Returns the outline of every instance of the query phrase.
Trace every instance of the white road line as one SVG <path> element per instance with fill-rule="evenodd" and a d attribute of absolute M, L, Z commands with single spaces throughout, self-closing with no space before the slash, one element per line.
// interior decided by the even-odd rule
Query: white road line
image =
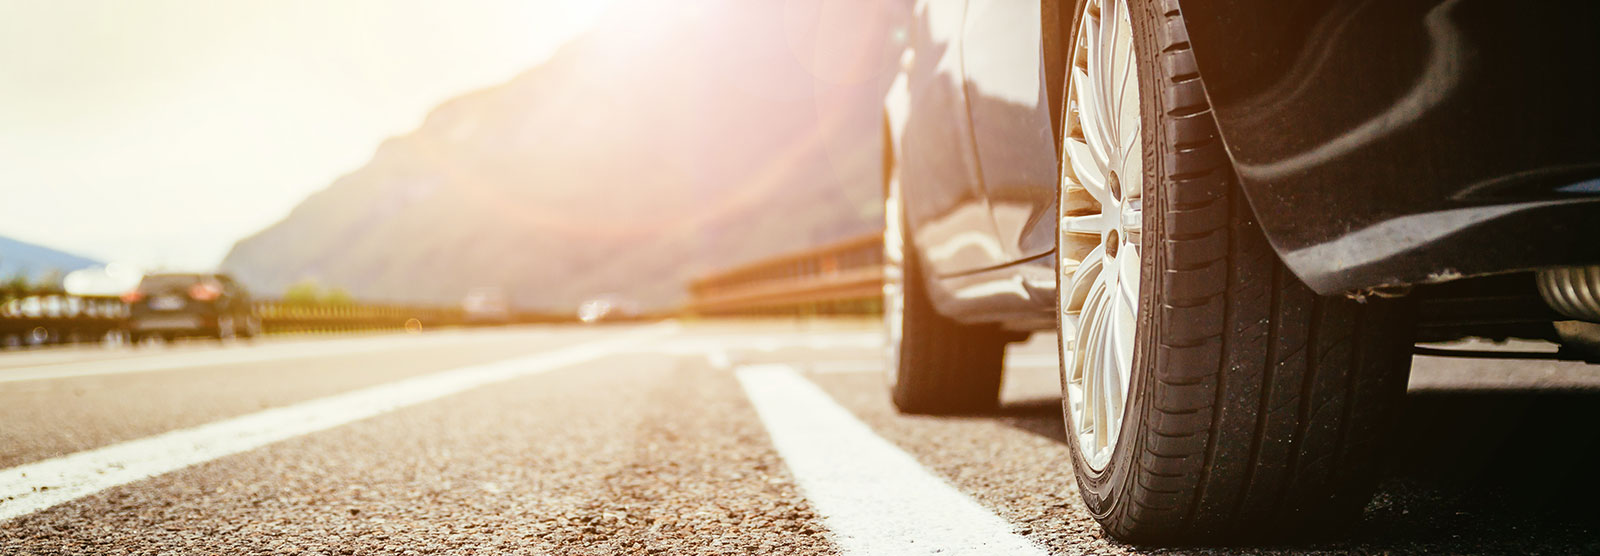
<path fill-rule="evenodd" d="M 1058 368 L 1060 364 L 1060 356 L 1055 353 L 1018 353 L 1016 354 L 1008 354 L 1005 360 L 1006 367 L 1041 368 Z"/>
<path fill-rule="evenodd" d="M 877 373 L 885 372 L 886 363 L 882 360 L 826 360 L 807 363 L 802 367 L 807 371 L 820 374 Z"/>
<path fill-rule="evenodd" d="M 782 458 L 844 553 L 853 555 L 966 554 L 1021 556 L 1048 553 L 1013 532 L 1011 525 L 921 466 L 915 459 L 880 437 L 787 364 L 742 367 L 736 374 Z"/>
<path fill-rule="evenodd" d="M 0 522 L 111 488 L 310 433 L 324 430 L 489 384 L 558 369 L 616 353 L 622 348 L 677 330 L 676 325 L 657 325 L 612 338 L 504 361 L 449 370 L 274 409 L 16 467 L 0 471 Z"/>
<path fill-rule="evenodd" d="M 231 347 L 198 351 L 169 352 L 129 358 L 98 359 L 80 362 L 0 369 L 0 383 L 114 374 L 137 373 L 330 356 L 347 355 L 466 342 L 501 340 L 519 333 L 468 334 L 464 332 L 421 336 L 399 335 L 357 339 L 311 341 L 244 347 Z"/>
<path fill-rule="evenodd" d="M 715 369 L 724 370 L 731 368 L 732 364 L 729 354 L 726 350 L 718 349 L 706 351 L 706 356 L 709 364 Z"/>

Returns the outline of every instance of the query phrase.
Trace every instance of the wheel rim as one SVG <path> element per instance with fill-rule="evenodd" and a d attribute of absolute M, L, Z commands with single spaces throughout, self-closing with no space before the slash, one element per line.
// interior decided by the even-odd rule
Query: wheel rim
<path fill-rule="evenodd" d="M 1088 0 L 1081 18 L 1068 83 L 1062 161 L 1059 252 L 1062 289 L 1057 299 L 1063 328 L 1063 381 L 1070 416 L 1068 424 L 1088 465 L 1098 472 L 1108 464 L 1119 436 L 1130 389 L 1137 324 L 1141 252 L 1143 174 L 1139 93 L 1129 13 L 1123 0 Z"/>

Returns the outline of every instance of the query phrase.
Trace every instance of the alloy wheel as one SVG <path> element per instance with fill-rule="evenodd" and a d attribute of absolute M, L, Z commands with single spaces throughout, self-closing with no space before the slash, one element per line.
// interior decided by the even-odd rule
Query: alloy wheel
<path fill-rule="evenodd" d="M 1063 377 L 1070 433 L 1075 435 L 1084 460 L 1096 471 L 1106 468 L 1120 433 L 1131 384 L 1139 302 L 1141 255 L 1143 172 L 1139 88 L 1129 12 L 1124 0 L 1089 0 L 1081 17 L 1068 78 L 1060 196 L 1059 261 L 1061 290 L 1058 303 L 1062 325 Z"/>

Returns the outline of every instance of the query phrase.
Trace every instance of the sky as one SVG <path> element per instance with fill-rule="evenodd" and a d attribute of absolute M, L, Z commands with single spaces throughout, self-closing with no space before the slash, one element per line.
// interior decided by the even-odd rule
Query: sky
<path fill-rule="evenodd" d="M 365 163 L 383 139 L 415 129 L 433 106 L 462 93 L 500 83 L 548 58 L 561 44 L 592 26 L 611 0 L 195 0 L 0 0 L 0 235 L 102 260 L 164 270 L 207 270 L 219 262 L 234 242 L 279 220 L 302 199 Z"/>

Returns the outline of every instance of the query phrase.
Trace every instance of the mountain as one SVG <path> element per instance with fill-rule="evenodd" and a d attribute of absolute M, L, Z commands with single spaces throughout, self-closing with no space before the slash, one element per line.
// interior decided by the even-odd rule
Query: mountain
<path fill-rule="evenodd" d="M 618 293 L 651 308 L 681 303 L 687 280 L 713 269 L 878 229 L 881 221 L 880 177 L 881 101 L 899 53 L 892 36 L 903 10 L 891 2 L 694 0 L 669 3 L 618 3 L 592 32 L 564 46 L 546 62 L 502 84 L 444 102 L 412 133 L 385 141 L 367 164 L 306 199 L 282 221 L 238 242 L 221 266 L 261 293 L 279 292 L 302 278 L 344 288 L 357 299 L 452 303 L 476 286 L 502 287 L 520 307 L 566 310 L 597 294 Z"/>
<path fill-rule="evenodd" d="M 102 265 L 99 261 L 67 253 L 49 248 L 0 236 L 0 277 L 8 278 L 22 273 L 32 280 L 36 280 L 55 272 L 61 274 L 85 268 Z"/>

